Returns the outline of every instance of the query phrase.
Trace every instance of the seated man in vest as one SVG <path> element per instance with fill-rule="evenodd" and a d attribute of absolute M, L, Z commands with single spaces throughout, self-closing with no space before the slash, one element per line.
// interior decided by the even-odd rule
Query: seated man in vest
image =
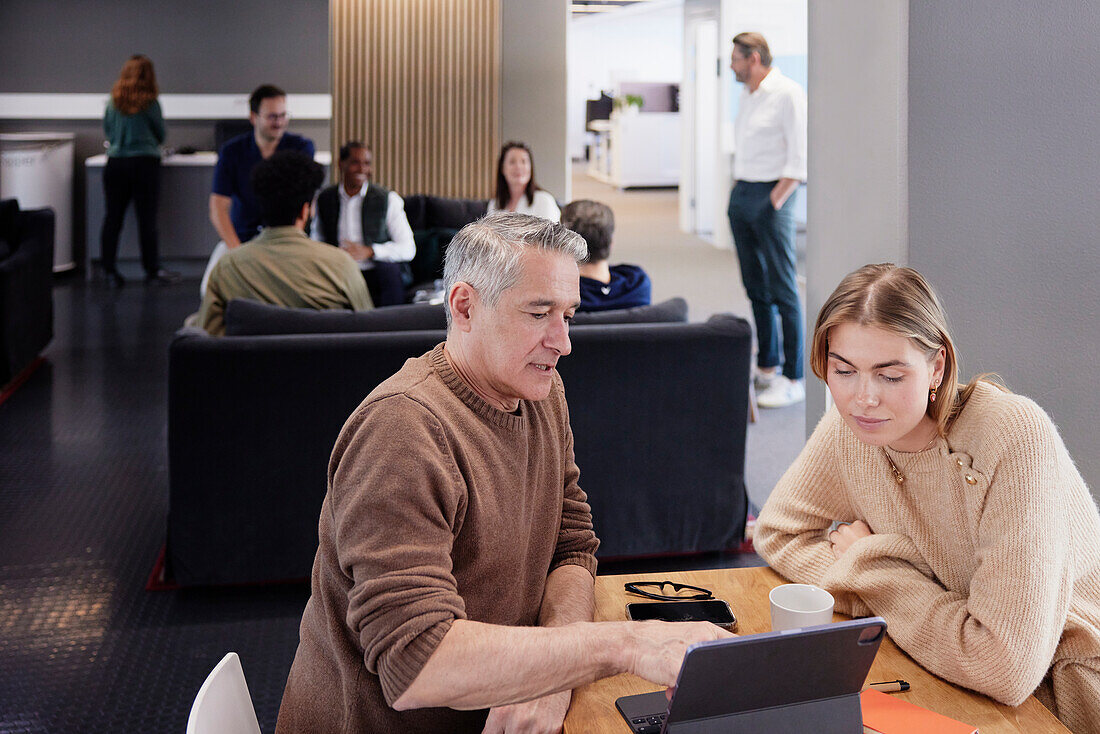
<path fill-rule="evenodd" d="M 351 141 L 341 147 L 339 153 L 340 183 L 323 189 L 317 199 L 317 211 L 312 230 L 313 238 L 345 249 L 360 265 L 375 306 L 399 305 L 406 302 L 403 276 L 408 263 L 415 256 L 415 241 L 405 213 L 403 199 L 397 194 L 371 181 L 373 170 L 373 154 L 369 147 L 358 141 Z"/>
<path fill-rule="evenodd" d="M 585 239 L 589 252 L 589 260 L 580 265 L 580 286 L 581 302 L 580 311 L 601 311 L 649 305 L 651 300 L 651 284 L 648 276 L 640 266 L 625 264 L 608 266 L 614 228 L 614 217 L 611 209 L 604 204 L 589 200 L 579 200 L 570 203 L 563 208 L 560 221 L 566 228 L 579 234 Z"/>
<path fill-rule="evenodd" d="M 312 572 L 312 594 L 302 616 L 299 644 L 282 701 L 276 732 L 398 732 L 402 733 L 560 731 L 575 687 L 601 677 L 629 671 L 664 685 L 674 684 L 688 644 L 731 635 L 710 623 L 593 622 L 596 538 L 586 496 L 580 487 L 564 389 L 555 365 L 570 352 L 569 322 L 579 303 L 577 263 L 587 256 L 583 240 L 553 221 L 502 211 L 463 227 L 447 249 L 445 267 L 448 329 L 445 342 L 405 365 L 370 393 L 344 425 L 329 462 L 328 489 L 320 512 L 319 543 Z"/>
<path fill-rule="evenodd" d="M 302 152 L 276 152 L 254 167 L 251 177 L 251 185 L 259 205 L 262 228 L 257 236 L 240 247 L 228 251 L 213 267 L 198 317 L 198 324 L 213 336 L 225 335 L 225 307 L 233 298 L 247 298 L 274 305 L 320 309 L 370 310 L 371 301 L 357 265 L 346 252 L 314 241 L 305 235 L 304 229 L 311 216 L 313 196 L 323 180 L 323 168 Z"/>

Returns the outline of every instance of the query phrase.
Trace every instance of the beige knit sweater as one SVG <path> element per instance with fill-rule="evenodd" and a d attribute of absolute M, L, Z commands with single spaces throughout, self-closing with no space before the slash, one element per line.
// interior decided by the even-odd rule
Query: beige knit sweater
<path fill-rule="evenodd" d="M 944 439 L 919 454 L 890 453 L 907 478 L 903 486 L 896 484 L 883 449 L 861 443 L 834 409 L 827 413 L 767 501 L 756 524 L 755 547 L 775 570 L 794 581 L 817 584 L 835 594 L 838 610 L 858 617 L 876 613 L 887 620 L 891 637 L 919 663 L 940 677 L 1016 706 L 1034 692 L 1076 733 L 1100 732 L 1100 517 L 1090 494 L 1049 417 L 1034 402 L 981 383 Z M 875 534 L 854 542 L 838 561 L 826 536 L 834 521 L 864 520 Z"/>

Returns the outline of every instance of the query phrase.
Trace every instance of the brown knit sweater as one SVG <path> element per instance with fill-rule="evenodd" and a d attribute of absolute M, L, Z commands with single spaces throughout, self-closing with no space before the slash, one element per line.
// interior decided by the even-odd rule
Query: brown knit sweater
<path fill-rule="evenodd" d="M 838 610 L 855 615 L 881 614 L 897 644 L 932 673 L 1015 706 L 1034 692 L 1076 733 L 1100 732 L 1100 520 L 1095 503 L 1049 417 L 1030 400 L 981 383 L 944 439 L 920 454 L 890 454 L 907 479 L 902 487 L 895 482 L 883 449 L 860 442 L 834 409 L 825 415 L 801 453 L 770 496 L 755 527 L 756 550 L 779 572 L 794 581 L 818 584 L 836 595 Z M 854 542 L 838 561 L 833 555 L 826 535 L 833 521 L 865 520 L 875 534 Z"/>
<path fill-rule="evenodd" d="M 597 544 L 585 495 L 579 487 L 565 397 L 560 379 L 556 377 L 550 396 L 544 401 L 522 401 L 518 415 L 500 411 L 478 397 L 449 366 L 441 346 L 412 361 L 371 393 L 348 420 L 338 438 L 329 465 L 329 481 L 319 523 L 319 546 L 312 573 L 312 595 L 303 614 L 298 651 L 290 671 L 276 732 L 481 732 L 487 711 L 462 712 L 441 708 L 397 712 L 390 707 L 412 682 L 456 618 L 505 625 L 536 625 L 547 574 L 563 564 L 577 564 L 595 573 Z"/>

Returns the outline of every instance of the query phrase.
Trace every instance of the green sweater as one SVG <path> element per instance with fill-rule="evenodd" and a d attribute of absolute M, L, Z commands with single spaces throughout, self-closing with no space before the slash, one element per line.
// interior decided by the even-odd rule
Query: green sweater
<path fill-rule="evenodd" d="M 364 279 L 356 262 L 344 250 L 311 240 L 302 230 L 292 226 L 265 227 L 254 239 L 226 253 L 212 269 L 198 319 L 198 324 L 213 336 L 225 336 L 225 308 L 234 298 L 244 298 L 290 308 L 369 310 L 372 304 Z"/>
<path fill-rule="evenodd" d="M 164 141 L 166 134 L 165 126 L 159 101 L 155 100 L 139 112 L 129 115 L 124 114 L 117 110 L 112 99 L 107 106 L 104 118 L 104 132 L 109 144 L 107 155 L 111 157 L 160 156 L 159 145 Z"/>

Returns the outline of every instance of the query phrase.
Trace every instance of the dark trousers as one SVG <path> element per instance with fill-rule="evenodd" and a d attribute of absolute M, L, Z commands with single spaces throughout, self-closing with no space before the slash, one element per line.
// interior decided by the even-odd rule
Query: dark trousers
<path fill-rule="evenodd" d="M 363 271 L 364 278 L 375 307 L 404 304 L 406 302 L 405 295 L 405 286 L 403 276 L 404 268 L 402 263 L 396 263 L 375 261 L 372 269 Z"/>
<path fill-rule="evenodd" d="M 783 375 L 792 380 L 803 378 L 803 317 L 798 291 L 796 271 L 794 201 L 797 191 L 789 197 L 780 210 L 775 210 L 770 201 L 770 193 L 776 182 L 755 182 L 737 181 L 730 198 L 728 214 L 740 266 L 743 284 L 752 305 L 758 340 L 758 366 L 764 369 L 780 365 L 780 332 L 776 323 L 777 317 L 781 326 Z"/>
<path fill-rule="evenodd" d="M 133 199 L 139 230 L 139 236 L 142 264 L 147 275 L 154 275 L 160 267 L 157 238 L 156 217 L 159 183 L 160 158 L 155 156 L 136 156 L 132 157 L 108 157 L 103 177 L 106 207 L 106 213 L 101 232 L 101 266 L 107 272 L 115 270 L 119 237 L 128 205 Z"/>

